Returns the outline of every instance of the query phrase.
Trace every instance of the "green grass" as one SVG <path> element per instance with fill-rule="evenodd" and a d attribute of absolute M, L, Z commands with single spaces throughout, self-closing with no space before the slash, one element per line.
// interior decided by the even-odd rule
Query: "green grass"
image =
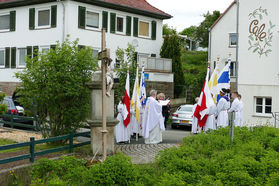
<path fill-rule="evenodd" d="M 17 142 L 11 140 L 5 139 L 0 138 L 0 146 L 5 145 L 13 144 Z"/>

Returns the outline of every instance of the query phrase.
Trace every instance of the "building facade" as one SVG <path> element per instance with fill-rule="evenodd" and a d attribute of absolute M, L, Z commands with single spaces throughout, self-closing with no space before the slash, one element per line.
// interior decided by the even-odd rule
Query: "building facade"
<path fill-rule="evenodd" d="M 21 1 L 15 0 L 1 0 L 0 6 L 0 89 L 10 95 L 20 82 L 13 74 L 25 68 L 25 57 L 27 54 L 33 56 L 37 50 L 41 52 L 47 51 L 58 42 L 63 42 L 68 36 L 70 40 L 79 39 L 79 45 L 84 46 L 90 46 L 92 49 L 92 55 L 97 55 L 101 48 L 101 29 L 105 28 L 107 31 L 106 37 L 107 45 L 111 52 L 111 57 L 113 60 L 112 69 L 116 68 L 116 51 L 118 47 L 123 48 L 127 48 L 129 43 L 133 45 L 139 55 L 159 57 L 161 45 L 163 41 L 162 34 L 162 30 L 163 20 L 172 17 L 170 15 L 152 6 L 144 0 L 131 1 L 107 0 L 91 1 L 93 0 L 67 0 L 63 1 L 45 0 L 40 0 L 36 1 L 28 0 Z"/>
<path fill-rule="evenodd" d="M 238 72 L 236 72 L 237 78 L 238 92 L 242 93 L 242 99 L 244 103 L 244 120 L 246 125 L 273 125 L 275 121 L 272 114 L 279 111 L 279 65 L 278 61 L 279 55 L 279 24 L 277 6 L 279 2 L 270 0 L 263 1 L 259 0 L 239 0 L 239 14 L 237 14 L 237 2 L 232 3 L 235 4 L 230 7 L 228 13 L 222 17 L 223 21 L 219 21 L 212 30 L 211 36 L 212 40 L 211 51 L 211 58 L 214 62 L 214 55 L 227 55 L 228 50 L 224 49 L 225 43 L 230 43 L 230 39 L 223 40 L 222 38 L 226 33 L 222 33 L 221 27 L 226 28 L 234 25 L 233 31 L 237 29 L 237 22 L 239 27 L 238 54 Z M 219 25 L 219 31 L 214 32 L 214 29 L 218 28 Z M 214 42 L 220 42 L 214 46 Z M 237 17 L 239 17 L 238 22 Z"/>

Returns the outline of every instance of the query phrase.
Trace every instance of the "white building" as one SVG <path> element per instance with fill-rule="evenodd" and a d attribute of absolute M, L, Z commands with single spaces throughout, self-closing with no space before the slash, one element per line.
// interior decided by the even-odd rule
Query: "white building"
<path fill-rule="evenodd" d="M 10 95 L 13 91 L 16 85 L 19 84 L 19 80 L 14 77 L 14 73 L 19 71 L 25 67 L 25 58 L 26 54 L 32 55 L 37 48 L 40 51 L 49 50 L 58 40 L 61 44 L 69 34 L 71 40 L 79 39 L 79 45 L 92 47 L 94 56 L 101 48 L 101 29 L 106 27 L 107 31 L 106 42 L 111 51 L 111 57 L 115 63 L 116 57 L 115 51 L 118 47 L 123 48 L 127 48 L 129 42 L 134 45 L 138 54 L 142 56 L 146 56 L 159 57 L 160 49 L 163 41 L 162 32 L 163 19 L 171 18 L 170 15 L 152 6 L 144 0 L 135 0 L 131 1 L 121 0 L 57 0 L 39 0 L 35 1 L 31 0 L 0 0 L 0 89 Z M 171 73 L 167 74 L 173 78 Z"/>
<path fill-rule="evenodd" d="M 237 61 L 238 56 L 238 73 L 234 63 L 232 67 L 233 76 L 232 80 L 236 83 L 238 92 L 242 95 L 244 104 L 244 120 L 247 125 L 255 125 L 274 124 L 274 119 L 271 114 L 279 111 L 279 65 L 278 61 L 279 57 L 279 37 L 278 28 L 279 24 L 277 7 L 279 6 L 279 1 L 269 0 L 239 0 L 239 11 L 237 11 L 237 1 L 233 2 L 218 21 L 211 27 L 211 41 L 209 53 L 212 68 L 214 65 L 214 61 L 217 61 L 217 57 L 220 56 L 220 63 L 224 65 L 229 53 L 232 53 L 232 61 Z M 237 28 L 239 28 L 238 54 L 237 52 Z M 236 91 L 236 86 L 232 86 L 232 91 Z"/>

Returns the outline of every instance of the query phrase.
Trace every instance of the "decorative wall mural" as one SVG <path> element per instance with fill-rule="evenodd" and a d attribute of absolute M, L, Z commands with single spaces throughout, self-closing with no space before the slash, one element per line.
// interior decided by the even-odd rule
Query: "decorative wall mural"
<path fill-rule="evenodd" d="M 273 34 L 274 32 L 273 31 L 275 27 L 275 25 L 273 25 L 271 21 L 268 21 L 268 23 L 266 23 L 266 17 L 268 16 L 268 12 L 267 9 L 264 9 L 261 7 L 249 14 L 249 19 L 250 23 L 249 28 L 249 34 L 248 40 L 249 46 L 248 50 L 258 54 L 259 56 L 260 57 L 264 55 L 267 57 L 272 51 L 271 47 L 272 47 Z"/>

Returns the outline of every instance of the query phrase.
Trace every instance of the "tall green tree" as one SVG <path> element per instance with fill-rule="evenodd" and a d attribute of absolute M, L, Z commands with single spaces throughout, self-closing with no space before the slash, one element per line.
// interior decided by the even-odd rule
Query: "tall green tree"
<path fill-rule="evenodd" d="M 19 101 L 29 110 L 31 115 L 36 116 L 38 113 L 39 117 L 38 122 L 44 137 L 49 137 L 62 135 L 76 130 L 82 126 L 82 122 L 87 118 L 90 110 L 90 91 L 87 85 L 90 82 L 93 71 L 97 69 L 97 59 L 92 58 L 92 49 L 88 47 L 81 49 L 78 45 L 78 41 L 71 42 L 67 38 L 64 43 L 56 45 L 55 49 L 50 49 L 50 51 L 46 53 L 39 53 L 36 57 L 32 58 L 28 55 L 26 63 L 26 69 L 16 74 L 16 77 L 22 81 L 22 88 L 18 91 L 21 96 Z"/>
<path fill-rule="evenodd" d="M 127 45 L 129 46 L 125 49 L 121 48 L 118 47 L 116 51 L 116 55 L 118 62 L 119 60 L 119 65 L 117 68 L 117 73 L 116 71 L 117 76 L 119 79 L 119 84 L 115 89 L 115 104 L 119 104 L 118 103 L 123 95 L 124 97 L 126 81 L 127 76 L 127 72 L 129 71 L 130 81 L 130 97 L 131 97 L 133 89 L 136 74 L 137 62 L 135 48 L 130 44 Z"/>
<path fill-rule="evenodd" d="M 164 42 L 161 49 L 160 56 L 163 58 L 171 58 L 172 60 L 172 70 L 174 74 L 174 96 L 177 97 L 181 96 L 183 94 L 184 86 L 185 88 L 184 76 L 181 63 L 181 56 L 180 41 L 179 37 L 175 34 L 171 34 L 173 35 L 169 35 L 164 38 Z"/>
<path fill-rule="evenodd" d="M 193 39 L 196 38 L 196 34 L 197 28 L 196 26 L 191 26 L 189 27 L 182 30 L 184 31 L 182 31 L 178 34 L 184 35 L 188 37 Z"/>
<path fill-rule="evenodd" d="M 164 24 L 163 27 L 163 34 L 164 36 L 169 35 L 175 34 L 178 32 L 173 28 L 168 25 L 169 24 Z"/>
<path fill-rule="evenodd" d="M 221 15 L 220 11 L 216 11 L 215 9 L 211 15 L 210 11 L 203 15 L 204 19 L 201 23 L 197 28 L 196 33 L 196 39 L 201 43 L 199 44 L 203 47 L 208 47 L 209 39 L 209 29 L 213 24 Z"/>

